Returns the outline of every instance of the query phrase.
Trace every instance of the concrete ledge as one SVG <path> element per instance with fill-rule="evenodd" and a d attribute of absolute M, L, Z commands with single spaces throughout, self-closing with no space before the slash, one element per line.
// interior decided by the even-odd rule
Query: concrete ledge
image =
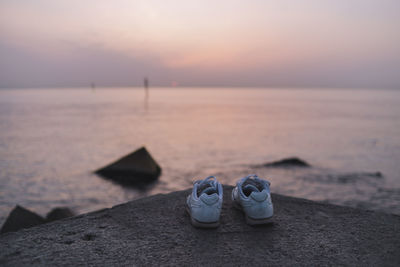
<path fill-rule="evenodd" d="M 278 195 L 272 195 L 275 208 L 274 224 L 254 227 L 246 225 L 242 213 L 232 207 L 230 197 L 232 187 L 224 186 L 224 202 L 220 228 L 212 230 L 195 229 L 191 226 L 184 208 L 186 196 L 190 190 L 175 192 L 165 195 L 157 195 L 133 201 L 107 209 L 78 216 L 16 232 L 0 235 L 0 266 L 41 265 L 53 266 L 66 265 L 100 265 L 104 266 L 121 265 L 137 265 L 141 266 L 158 265 L 249 265 L 338 265 L 367 266 L 400 265 L 400 216 L 319 203 L 306 200 Z"/>

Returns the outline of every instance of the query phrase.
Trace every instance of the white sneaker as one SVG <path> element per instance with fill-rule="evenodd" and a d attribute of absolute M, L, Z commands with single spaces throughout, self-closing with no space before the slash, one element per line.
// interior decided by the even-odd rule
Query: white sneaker
<path fill-rule="evenodd" d="M 193 226 L 197 227 L 210 228 L 214 228 L 219 226 L 219 221 L 222 205 L 223 196 L 223 192 L 222 185 L 218 182 L 214 176 L 210 176 L 205 179 L 197 181 L 194 184 L 192 192 L 187 198 L 187 204 L 186 208 L 191 218 L 191 222 Z"/>
<path fill-rule="evenodd" d="M 262 224 L 268 223 L 273 215 L 273 206 L 270 193 L 270 181 L 260 179 L 257 175 L 249 175 L 237 181 L 237 185 L 232 191 L 232 200 L 235 207 L 241 209 L 245 214 L 246 218 L 246 222 L 251 225 Z"/>

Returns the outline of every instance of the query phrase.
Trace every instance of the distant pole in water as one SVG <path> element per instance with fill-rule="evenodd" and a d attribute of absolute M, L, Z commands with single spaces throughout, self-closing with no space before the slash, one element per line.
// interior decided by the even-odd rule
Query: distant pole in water
<path fill-rule="evenodd" d="M 144 82 L 145 98 L 145 108 L 147 111 L 148 106 L 149 90 L 149 82 L 147 77 L 144 77 Z"/>
<path fill-rule="evenodd" d="M 144 86 L 146 97 L 148 96 L 149 82 L 146 76 L 144 79 Z"/>
<path fill-rule="evenodd" d="M 91 84 L 91 87 L 93 90 L 96 89 L 96 85 L 93 81 Z"/>

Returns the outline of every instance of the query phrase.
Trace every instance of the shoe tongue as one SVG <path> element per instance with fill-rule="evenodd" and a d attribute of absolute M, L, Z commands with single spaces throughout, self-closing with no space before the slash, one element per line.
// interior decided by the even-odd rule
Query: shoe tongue
<path fill-rule="evenodd" d="M 215 188 L 214 188 L 210 186 L 211 187 L 208 187 L 201 191 L 200 195 L 205 194 L 210 195 L 214 193 L 217 193 Z"/>
<path fill-rule="evenodd" d="M 247 196 L 248 196 L 253 192 L 260 192 L 258 188 L 254 185 L 250 184 L 247 184 L 247 185 L 243 187 L 243 193 Z"/>

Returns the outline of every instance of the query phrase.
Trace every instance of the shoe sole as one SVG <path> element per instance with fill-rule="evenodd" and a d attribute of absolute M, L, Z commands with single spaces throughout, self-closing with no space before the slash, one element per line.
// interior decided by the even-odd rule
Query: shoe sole
<path fill-rule="evenodd" d="M 241 205 L 239 204 L 234 200 L 232 200 L 233 204 L 233 206 L 237 209 L 241 211 L 245 214 L 245 220 L 247 224 L 252 225 L 256 225 L 267 224 L 272 222 L 272 216 L 265 218 L 257 219 L 249 217 L 244 211 Z"/>
<path fill-rule="evenodd" d="M 189 215 L 191 220 L 191 224 L 195 227 L 200 228 L 217 228 L 220 224 L 220 222 L 219 221 L 213 222 L 201 222 L 193 218 L 188 207 L 186 205 L 186 211 L 187 211 Z"/>

